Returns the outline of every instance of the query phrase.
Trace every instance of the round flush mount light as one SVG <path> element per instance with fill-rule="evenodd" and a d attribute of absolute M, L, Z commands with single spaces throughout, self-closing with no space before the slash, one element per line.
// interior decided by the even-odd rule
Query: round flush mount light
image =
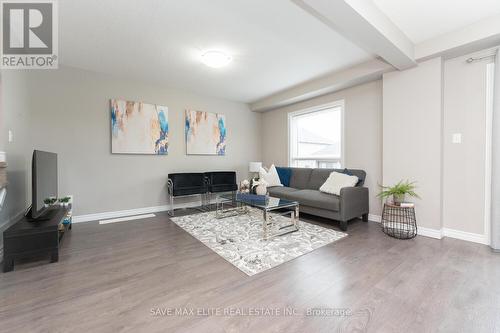
<path fill-rule="evenodd" d="M 213 68 L 219 68 L 223 67 L 227 65 L 231 62 L 232 58 L 231 56 L 227 54 L 222 51 L 216 50 L 210 50 L 203 52 L 201 55 L 201 61 L 207 66 Z"/>

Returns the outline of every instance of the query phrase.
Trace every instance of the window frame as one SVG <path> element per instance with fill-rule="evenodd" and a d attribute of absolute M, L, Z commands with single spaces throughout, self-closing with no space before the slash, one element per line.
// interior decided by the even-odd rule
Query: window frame
<path fill-rule="evenodd" d="M 332 161 L 336 162 L 340 160 L 341 168 L 345 168 L 345 144 L 346 146 L 345 137 L 345 102 L 343 99 L 336 101 L 307 108 L 291 112 L 288 113 L 287 120 L 288 120 L 287 125 L 288 134 L 287 147 L 287 154 L 288 166 L 292 168 L 294 160 L 305 160 L 328 161 Z M 292 153 L 293 144 L 292 141 L 293 137 L 292 128 L 293 118 L 297 116 L 304 115 L 310 113 L 320 112 L 332 108 L 340 108 L 340 114 L 341 120 L 340 131 L 341 145 L 340 159 L 334 158 L 336 159 L 323 158 L 321 157 L 316 159 L 306 158 L 293 158 Z"/>

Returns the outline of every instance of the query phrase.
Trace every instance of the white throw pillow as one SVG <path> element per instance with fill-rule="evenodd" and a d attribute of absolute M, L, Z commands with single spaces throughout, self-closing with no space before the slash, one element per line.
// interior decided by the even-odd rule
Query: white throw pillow
<path fill-rule="evenodd" d="M 352 187 L 356 185 L 358 181 L 358 176 L 352 176 L 342 173 L 335 172 L 331 172 L 331 173 L 325 183 L 318 189 L 322 192 L 331 194 L 340 195 L 340 190 L 345 187 Z"/>
<path fill-rule="evenodd" d="M 265 181 L 266 182 L 268 187 L 277 186 L 283 186 L 280 181 L 276 168 L 273 163 L 269 169 L 269 171 L 267 171 L 263 168 L 261 167 L 259 171 L 259 178 Z"/>

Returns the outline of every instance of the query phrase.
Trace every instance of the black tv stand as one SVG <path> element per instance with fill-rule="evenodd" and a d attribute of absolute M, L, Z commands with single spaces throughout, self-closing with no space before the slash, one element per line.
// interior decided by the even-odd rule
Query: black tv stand
<path fill-rule="evenodd" d="M 3 271 L 6 272 L 13 270 L 15 260 L 29 257 L 33 257 L 45 254 L 50 255 L 50 262 L 57 262 L 59 257 L 59 245 L 65 231 L 71 229 L 71 223 L 67 225 L 63 225 L 64 229 L 60 231 L 60 226 L 71 208 L 56 206 L 49 209 L 47 213 L 49 218 L 45 220 L 37 220 L 31 223 L 28 217 L 24 217 L 3 232 L 3 236 L 4 252 Z"/>
<path fill-rule="evenodd" d="M 54 218 L 58 211 L 58 210 L 53 208 L 49 208 L 43 211 L 43 213 L 39 216 L 35 218 L 32 217 L 32 209 L 31 207 L 26 215 L 26 219 L 30 222 L 34 222 L 33 223 L 50 220 Z"/>

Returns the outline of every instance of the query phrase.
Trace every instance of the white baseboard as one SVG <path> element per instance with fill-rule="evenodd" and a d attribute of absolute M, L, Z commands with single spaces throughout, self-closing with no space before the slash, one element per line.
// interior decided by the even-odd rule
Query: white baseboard
<path fill-rule="evenodd" d="M 486 245 L 490 245 L 490 241 L 485 235 L 481 234 L 472 233 L 463 231 L 446 228 L 442 229 L 444 237 L 448 237 L 472 242 Z"/>
<path fill-rule="evenodd" d="M 370 214 L 368 216 L 368 220 L 374 222 L 381 223 L 381 217 L 380 215 Z"/>
<path fill-rule="evenodd" d="M 418 226 L 417 230 L 417 234 L 421 236 L 429 237 L 437 239 L 441 239 L 443 236 L 442 231 L 440 230 L 423 227 Z M 369 214 L 369 220 L 374 222 L 381 223 L 382 219 L 380 215 Z"/>
<path fill-rule="evenodd" d="M 442 239 L 443 237 L 443 233 L 441 229 L 435 229 L 418 226 L 417 227 L 417 235 L 422 236 L 438 239 Z"/>
<path fill-rule="evenodd" d="M 151 218 L 156 216 L 156 215 L 152 213 L 147 213 L 149 214 L 136 215 L 109 219 L 103 220 L 99 220 L 99 224 L 101 225 L 115 223 L 127 222 L 136 220 L 141 219 Z"/>
<path fill-rule="evenodd" d="M 434 229 L 422 227 L 418 227 L 418 235 L 429 237 L 437 239 L 442 239 L 443 237 L 447 237 L 467 241 L 487 245 L 489 245 L 489 239 L 484 235 L 446 228 L 438 229 Z"/>
<path fill-rule="evenodd" d="M 418 235 L 429 237 L 437 239 L 442 239 L 443 237 L 447 237 L 462 240 L 481 244 L 485 245 L 489 245 L 490 241 L 485 235 L 481 234 L 472 233 L 463 231 L 446 228 L 438 229 L 434 229 L 422 227 L 418 227 Z"/>
<path fill-rule="evenodd" d="M 486 236 L 482 234 L 478 234 L 451 229 L 447 228 L 437 229 L 429 228 L 418 226 L 417 234 L 421 236 L 428 237 L 436 239 L 442 239 L 443 237 L 447 237 L 467 241 L 486 245 L 490 245 L 490 240 Z M 374 222 L 381 223 L 381 216 L 372 214 L 369 214 L 369 220 Z"/>
<path fill-rule="evenodd" d="M 140 208 L 126 210 L 114 211 L 98 213 L 82 215 L 77 215 L 72 217 L 72 223 L 79 223 L 110 219 L 129 216 L 147 214 L 167 211 L 171 207 L 168 205 L 162 205 L 160 206 L 156 206 Z M 200 206 L 200 202 L 193 201 L 195 202 L 191 202 L 179 204 L 174 204 L 174 208 L 177 209 L 187 208 Z"/>

